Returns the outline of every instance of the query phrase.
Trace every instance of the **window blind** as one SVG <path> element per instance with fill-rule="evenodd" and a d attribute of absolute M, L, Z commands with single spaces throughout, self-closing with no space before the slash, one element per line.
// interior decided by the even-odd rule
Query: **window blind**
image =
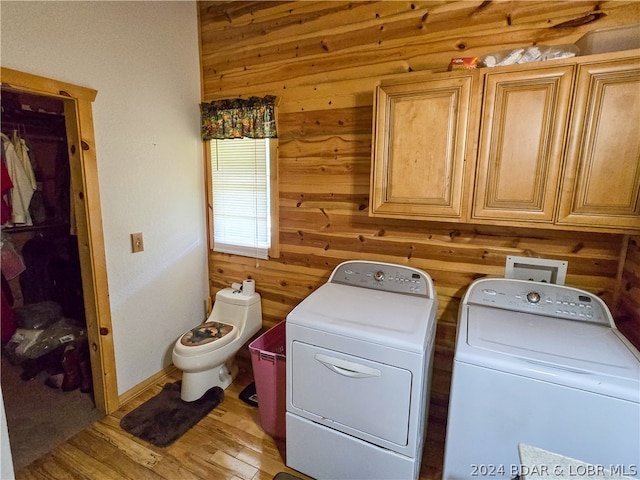
<path fill-rule="evenodd" d="M 269 139 L 236 138 L 238 139 L 210 140 L 211 156 L 214 251 L 267 259 L 271 236 L 270 205 Z"/>

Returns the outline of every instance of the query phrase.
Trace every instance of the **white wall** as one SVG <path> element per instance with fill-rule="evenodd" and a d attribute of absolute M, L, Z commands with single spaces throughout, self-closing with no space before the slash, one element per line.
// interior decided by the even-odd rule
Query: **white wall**
<path fill-rule="evenodd" d="M 10 480 L 14 478 L 14 471 L 8 433 L 4 403 L 1 388 L 0 391 L 0 479 L 6 480 Z"/>
<path fill-rule="evenodd" d="M 100 1 L 60 2 L 12 2 L 2 0 L 0 4 L 1 66 L 98 90 L 93 107 L 95 135 L 119 394 L 124 393 L 171 363 L 171 349 L 176 338 L 188 328 L 203 320 L 204 300 L 208 295 L 206 261 L 204 171 L 199 126 L 200 82 L 197 13 L 196 2 L 104 2 Z M 145 252 L 131 254 L 130 234 L 134 232 L 143 232 Z"/>

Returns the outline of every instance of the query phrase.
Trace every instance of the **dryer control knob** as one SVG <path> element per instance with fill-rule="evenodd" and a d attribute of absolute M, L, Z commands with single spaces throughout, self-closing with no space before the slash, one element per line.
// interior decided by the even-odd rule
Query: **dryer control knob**
<path fill-rule="evenodd" d="M 539 293 L 535 292 L 529 292 L 526 297 L 528 301 L 529 302 L 535 304 L 539 303 L 541 299 L 541 297 Z"/>
<path fill-rule="evenodd" d="M 374 277 L 376 281 L 380 281 L 384 280 L 385 277 L 384 272 L 380 271 L 377 271 L 374 275 Z"/>

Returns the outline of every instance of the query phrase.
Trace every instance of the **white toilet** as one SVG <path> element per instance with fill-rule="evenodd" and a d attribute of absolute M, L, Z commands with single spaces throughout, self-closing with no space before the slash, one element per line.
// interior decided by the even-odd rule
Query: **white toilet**
<path fill-rule="evenodd" d="M 206 322 L 193 328 L 180 337 L 175 344 L 172 355 L 174 366 L 183 371 L 181 393 L 182 400 L 191 402 L 198 399 L 209 389 L 215 386 L 225 389 L 230 385 L 237 374 L 238 369 L 234 361 L 235 354 L 247 341 L 261 329 L 262 325 L 261 299 L 259 294 L 254 292 L 249 293 L 235 288 L 225 288 L 218 292 L 210 315 Z"/>

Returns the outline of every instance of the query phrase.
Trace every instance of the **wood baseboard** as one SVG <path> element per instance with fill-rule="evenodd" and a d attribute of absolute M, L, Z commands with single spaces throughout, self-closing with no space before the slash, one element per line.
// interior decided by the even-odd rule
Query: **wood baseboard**
<path fill-rule="evenodd" d="M 135 398 L 148 389 L 160 383 L 164 378 L 172 375 L 177 369 L 173 364 L 172 364 L 129 390 L 118 397 L 119 403 L 119 409 L 128 402 Z"/>

